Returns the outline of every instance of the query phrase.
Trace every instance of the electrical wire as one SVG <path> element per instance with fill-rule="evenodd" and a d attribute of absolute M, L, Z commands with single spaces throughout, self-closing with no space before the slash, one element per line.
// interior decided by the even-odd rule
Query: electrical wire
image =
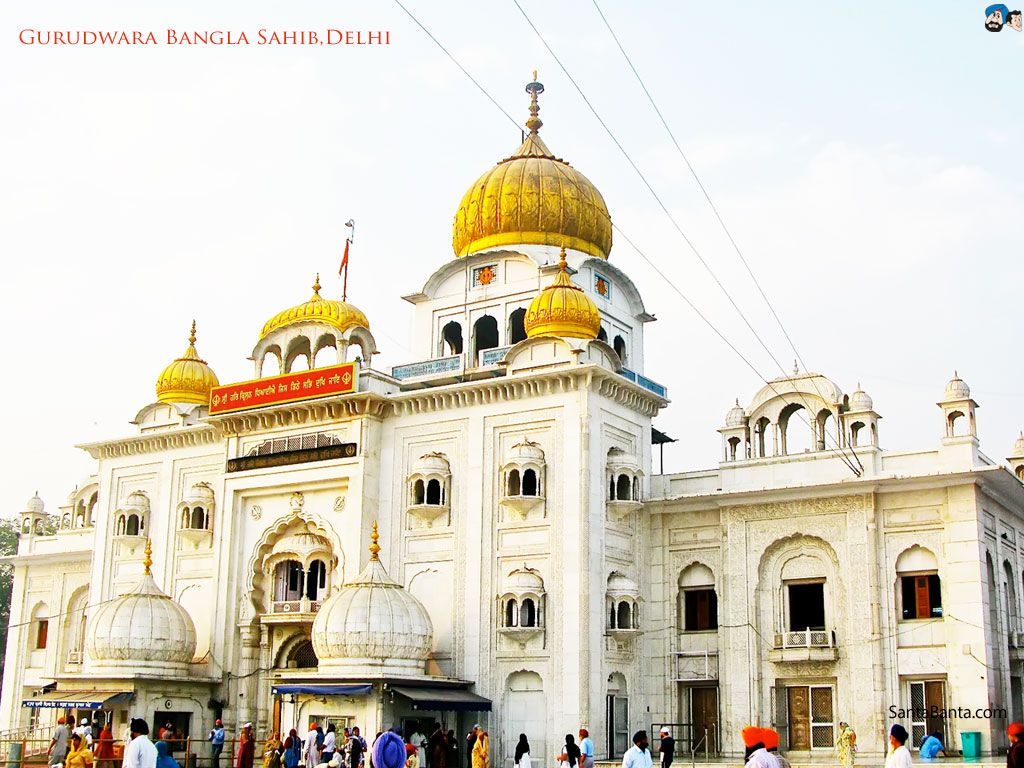
<path fill-rule="evenodd" d="M 593 5 L 634 75 L 669 137 L 700 190 L 748 274 L 768 308 L 801 366 L 807 371 L 809 370 L 781 319 L 724 220 L 706 188 L 681 146 L 647 86 L 599 5 L 597 0 L 592 0 Z M 849 449 L 861 470 L 865 469 L 851 444 Z M 826 399 L 818 387 L 817 383 L 812 377 L 811 382 L 822 401 Z"/>
<path fill-rule="evenodd" d="M 617 225 L 613 225 L 615 229 L 633 248 L 656 272 L 668 284 L 712 331 L 734 352 L 739 356 L 742 361 L 767 385 L 776 396 L 783 397 L 781 393 L 776 389 L 771 381 L 730 341 L 725 336 L 711 321 L 708 317 L 701 312 L 693 301 L 691 301 L 667 275 L 659 268 L 653 262 Z M 511 120 L 514 124 L 519 125 L 515 121 L 509 114 L 483 87 L 430 31 L 398 0 L 393 0 L 413 21 L 438 47 L 471 81 L 487 98 L 488 100 L 498 108 L 501 113 Z M 843 452 L 832 449 L 828 449 L 834 454 L 838 456 L 851 471 L 855 476 L 859 476 L 863 473 L 856 466 L 851 463 Z M 800 412 L 800 416 L 811 429 L 810 423 L 804 415 Z M 805 399 L 804 403 L 804 407 L 809 413 L 810 410 Z M 634 165 L 633 166 L 643 179 L 643 176 L 639 169 Z M 655 197 L 660 200 L 652 188 L 648 185 Z M 831 437 L 826 430 L 824 433 L 825 437 Z M 600 121 L 600 116 L 591 108 Z M 685 234 L 680 229 L 680 233 L 686 238 Z M 577 90 L 583 95 L 581 91 L 577 85 Z M 838 442 L 833 438 L 833 440 L 838 446 Z M 764 341 L 760 342 L 764 347 Z M 778 366 L 778 360 L 774 360 Z"/>
<path fill-rule="evenodd" d="M 522 16 L 579 94 L 581 98 L 623 156 L 639 177 L 670 222 L 739 315 L 757 341 L 786 377 L 786 371 L 712 268 L 686 233 L 628 152 L 601 116 L 578 83 L 524 9 L 519 0 L 512 0 Z M 837 439 L 832 438 L 838 449 L 837 453 L 842 453 L 844 462 L 857 477 L 863 473 L 847 458 L 843 447 Z M 808 419 L 800 414 L 811 430 L 815 431 Z M 810 413 L 809 405 L 804 397 L 803 407 Z M 825 431 L 825 440 L 830 435 Z"/>

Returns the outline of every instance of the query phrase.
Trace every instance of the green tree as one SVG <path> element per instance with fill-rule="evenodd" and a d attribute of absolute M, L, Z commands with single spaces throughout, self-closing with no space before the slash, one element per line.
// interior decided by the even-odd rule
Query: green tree
<path fill-rule="evenodd" d="M 0 683 L 2 683 L 3 667 L 6 654 L 6 646 L 10 614 L 14 572 L 14 567 L 7 563 L 0 563 Z M 18 518 L 0 518 L 0 556 L 12 555 L 17 552 L 20 522 Z"/>

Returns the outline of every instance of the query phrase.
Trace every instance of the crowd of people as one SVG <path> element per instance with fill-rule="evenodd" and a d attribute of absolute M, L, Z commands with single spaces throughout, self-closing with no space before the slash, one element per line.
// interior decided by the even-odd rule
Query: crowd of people
<path fill-rule="evenodd" d="M 369 745 L 357 725 L 339 730 L 330 722 L 325 728 L 313 721 L 304 737 L 293 727 L 283 741 L 275 732 L 262 745 L 262 768 L 461 768 L 456 733 L 435 723 L 429 723 L 430 737 L 423 734 L 418 723 L 408 723 L 408 736 L 398 727 L 377 734 Z M 57 768 L 115 768 L 118 761 L 123 768 L 183 768 L 173 757 L 174 745 L 183 739 L 170 722 L 161 729 L 156 743 L 149 738 L 150 730 L 145 719 L 131 718 L 128 738 L 120 761 L 116 757 L 110 725 L 82 718 L 76 727 L 74 719 L 59 718 L 48 749 L 48 765 Z M 779 734 L 775 730 L 750 726 L 742 730 L 745 768 L 791 768 L 789 761 L 779 752 Z M 560 768 L 594 768 L 595 746 L 586 728 L 579 728 L 578 737 L 567 733 L 560 753 L 555 758 Z M 901 724 L 894 724 L 889 731 L 885 768 L 911 768 L 913 761 L 908 745 L 909 734 Z M 465 738 L 466 768 L 490 768 L 490 742 L 488 732 L 476 724 Z M 622 768 L 653 768 L 654 759 L 646 730 L 634 733 L 631 746 L 622 757 Z M 245 723 L 240 730 L 232 768 L 254 768 L 257 744 L 251 723 Z M 840 722 L 835 751 L 841 768 L 854 768 L 857 745 L 855 731 L 847 722 Z M 1007 730 L 1011 744 L 1007 757 L 1007 768 L 1024 768 L 1024 723 L 1012 723 Z M 212 768 L 218 768 L 227 739 L 223 722 L 218 719 L 208 734 Z M 947 754 L 940 731 L 927 734 L 919 746 L 919 757 L 926 762 Z M 671 768 L 675 755 L 675 741 L 668 728 L 661 728 L 655 752 L 659 755 L 660 768 Z M 527 734 L 520 734 L 514 752 L 514 768 L 534 768 Z M 376 749 L 385 740 L 395 747 L 389 752 Z M 384 764 L 374 765 L 374 755 L 385 755 Z"/>

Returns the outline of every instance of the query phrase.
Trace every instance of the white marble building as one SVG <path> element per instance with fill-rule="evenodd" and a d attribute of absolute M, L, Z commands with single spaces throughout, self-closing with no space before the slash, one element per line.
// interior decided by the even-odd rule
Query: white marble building
<path fill-rule="evenodd" d="M 726 417 L 722 460 L 713 471 L 651 476 L 652 418 L 669 403 L 667 389 L 644 376 L 643 328 L 652 319 L 629 276 L 610 262 L 612 226 L 600 192 L 542 142 L 534 82 L 528 136 L 517 152 L 486 171 L 465 194 L 454 219 L 454 258 L 442 258 L 419 291 L 403 297 L 415 306 L 418 362 L 377 371 L 371 320 L 354 306 L 319 293 L 267 320 L 252 351 L 256 389 L 269 391 L 275 402 L 223 410 L 216 375 L 197 353 L 195 338 L 157 379 L 157 400 L 137 411 L 132 434 L 82 446 L 97 464 L 51 519 L 37 496 L 23 511 L 0 713 L 3 728 L 47 727 L 61 710 L 109 710 L 119 728 L 136 715 L 201 734 L 219 712 L 231 727 L 251 719 L 261 734 L 317 720 L 359 724 L 367 734 L 410 718 L 438 718 L 462 734 L 473 721 L 488 724 L 496 757 L 508 766 L 518 733 L 527 732 L 536 756 L 553 754 L 562 734 L 587 724 L 602 756 L 621 754 L 635 729 L 673 722 L 683 742 L 707 729 L 711 747 L 735 753 L 744 724 L 775 722 L 790 735 L 790 748 L 811 750 L 829 742 L 836 720 L 851 720 L 868 750 L 880 750 L 884 709 L 922 700 L 960 706 L 1022 706 L 1018 587 L 1024 556 L 1024 439 L 1014 448 L 1013 472 L 980 454 L 969 390 L 956 378 L 940 404 L 946 437 L 929 451 L 892 453 L 879 448 L 878 414 L 863 391 L 847 397 L 825 377 L 797 374 L 774 382 Z M 347 360 L 356 364 L 354 392 L 308 396 L 301 390 L 335 380 Z M 982 730 L 986 750 L 998 746 L 999 719 L 946 721 L 947 732 Z M 836 453 L 856 450 L 857 477 Z"/>

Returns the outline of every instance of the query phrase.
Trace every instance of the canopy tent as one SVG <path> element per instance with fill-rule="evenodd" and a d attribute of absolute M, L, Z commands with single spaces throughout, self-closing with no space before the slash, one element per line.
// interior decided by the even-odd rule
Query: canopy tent
<path fill-rule="evenodd" d="M 33 698 L 24 699 L 21 706 L 35 708 L 86 709 L 98 709 L 119 706 L 130 702 L 134 697 L 134 691 L 101 691 L 89 690 L 87 691 L 50 691 L 42 693 Z"/>
<path fill-rule="evenodd" d="M 415 709 L 426 710 L 467 712 L 472 711 L 491 711 L 492 702 L 486 698 L 462 689 L 427 687 L 392 686 L 391 690 L 412 702 Z"/>
<path fill-rule="evenodd" d="M 291 685 L 276 685 L 271 688 L 274 695 L 283 694 L 341 695 L 364 695 L 370 693 L 373 685 L 366 684 L 332 685 L 328 684 L 295 684 Z"/>

